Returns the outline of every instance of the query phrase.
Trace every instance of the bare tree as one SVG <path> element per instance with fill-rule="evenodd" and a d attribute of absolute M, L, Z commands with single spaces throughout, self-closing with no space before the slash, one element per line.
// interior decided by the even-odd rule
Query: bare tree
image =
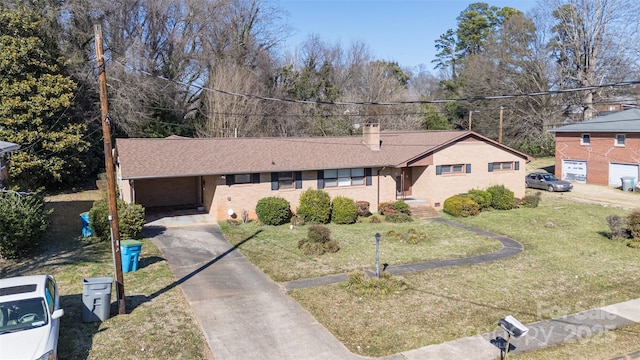
<path fill-rule="evenodd" d="M 607 83 L 621 81 L 637 61 L 631 55 L 638 41 L 637 25 L 640 20 L 640 3 L 634 0 L 571 0 L 567 1 L 549 0 L 543 5 L 552 11 L 550 15 L 550 28 L 554 35 L 549 44 L 552 56 L 556 59 L 562 86 L 570 87 L 574 86 L 585 87 L 595 86 Z M 600 94 L 598 89 L 584 91 L 581 101 L 583 108 L 583 119 L 591 118 L 594 114 L 594 100 Z"/>

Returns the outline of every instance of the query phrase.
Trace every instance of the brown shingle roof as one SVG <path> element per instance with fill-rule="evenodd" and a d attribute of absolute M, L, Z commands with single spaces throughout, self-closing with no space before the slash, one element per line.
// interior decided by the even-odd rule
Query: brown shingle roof
<path fill-rule="evenodd" d="M 360 136 L 342 137 L 282 138 L 177 138 L 153 139 L 149 138 L 117 139 L 116 143 L 122 178 L 127 179 L 153 178 L 226 174 L 271 172 L 363 167 L 395 166 L 466 136 L 475 136 L 493 142 L 475 133 L 456 131 L 383 132 L 379 135 L 382 142 L 380 151 L 375 151 L 364 145 Z"/>

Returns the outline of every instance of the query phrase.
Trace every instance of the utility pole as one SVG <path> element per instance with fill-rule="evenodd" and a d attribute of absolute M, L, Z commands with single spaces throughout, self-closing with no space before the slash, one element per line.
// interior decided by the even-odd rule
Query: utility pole
<path fill-rule="evenodd" d="M 498 142 L 501 143 L 502 143 L 503 124 L 503 106 L 500 107 L 499 127 L 499 133 Z"/>
<path fill-rule="evenodd" d="M 468 125 L 468 130 L 471 131 L 472 129 L 472 112 L 474 112 L 470 110 L 469 112 Z"/>
<path fill-rule="evenodd" d="M 112 151 L 113 149 L 110 130 L 110 122 L 108 114 L 108 106 L 105 65 L 103 55 L 102 31 L 100 25 L 95 25 L 94 28 L 96 53 L 99 75 L 98 79 L 99 83 L 99 90 L 101 109 L 101 118 L 103 134 L 106 171 L 108 190 L 108 199 L 109 217 L 111 228 L 112 246 L 116 278 L 116 289 L 119 314 L 126 314 L 125 298 L 124 293 L 124 282 L 123 278 L 119 226 L 117 208 L 115 173 Z"/>

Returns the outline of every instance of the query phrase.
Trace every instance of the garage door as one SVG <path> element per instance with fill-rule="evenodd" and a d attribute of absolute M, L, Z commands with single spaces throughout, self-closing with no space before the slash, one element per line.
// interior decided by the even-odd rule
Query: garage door
<path fill-rule="evenodd" d="M 637 164 L 630 164 L 610 163 L 609 168 L 609 186 L 621 187 L 622 183 L 621 178 L 627 176 L 633 177 L 636 179 L 635 183 L 637 183 L 639 174 Z"/>
<path fill-rule="evenodd" d="M 581 183 L 586 183 L 587 175 L 587 161 L 570 160 L 562 160 L 562 179 L 564 180 L 576 182 Z"/>
<path fill-rule="evenodd" d="M 167 206 L 193 205 L 197 203 L 198 185 L 199 178 L 191 177 L 186 177 L 182 178 L 152 179 L 136 180 L 134 185 L 135 197 L 135 202 L 146 207 Z"/>

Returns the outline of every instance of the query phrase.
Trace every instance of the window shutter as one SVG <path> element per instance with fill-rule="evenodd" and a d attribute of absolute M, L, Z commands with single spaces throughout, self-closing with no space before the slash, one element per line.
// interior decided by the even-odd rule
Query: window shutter
<path fill-rule="evenodd" d="M 514 169 L 517 170 L 519 170 L 519 161 L 516 161 L 514 165 Z"/>
<path fill-rule="evenodd" d="M 255 184 L 259 184 L 260 182 L 260 175 L 259 173 L 256 173 L 252 174 L 252 182 Z"/>
<path fill-rule="evenodd" d="M 441 175 L 442 172 L 441 167 L 442 166 L 438 165 L 436 167 L 436 175 Z"/>
<path fill-rule="evenodd" d="M 471 173 L 471 164 L 466 164 L 466 173 Z"/>
<path fill-rule="evenodd" d="M 324 171 L 322 170 L 318 170 L 317 173 L 317 189 L 323 189 L 324 187 Z"/>
<path fill-rule="evenodd" d="M 279 186 L 278 185 L 278 173 L 274 172 L 272 172 L 271 175 L 271 190 L 278 190 Z"/>
<path fill-rule="evenodd" d="M 493 172 L 493 163 L 489 163 L 488 166 L 488 172 Z"/>
<path fill-rule="evenodd" d="M 366 186 L 371 186 L 372 184 L 372 168 L 365 168 L 365 182 Z"/>
<path fill-rule="evenodd" d="M 227 187 L 228 186 L 232 186 L 234 184 L 235 180 L 235 175 L 226 175 L 225 178 Z"/>
<path fill-rule="evenodd" d="M 295 188 L 297 189 L 301 189 L 302 187 L 302 172 L 298 171 L 294 173 L 295 179 Z"/>

